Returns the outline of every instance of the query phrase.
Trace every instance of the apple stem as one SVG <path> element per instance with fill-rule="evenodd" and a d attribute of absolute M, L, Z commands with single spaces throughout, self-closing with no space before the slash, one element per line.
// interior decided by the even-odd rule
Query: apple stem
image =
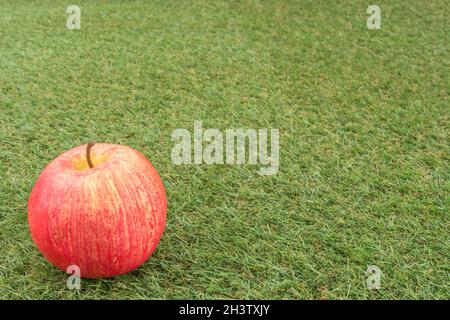
<path fill-rule="evenodd" d="M 86 156 L 89 167 L 92 168 L 94 167 L 93 162 L 92 162 L 90 153 L 91 149 L 96 143 L 95 141 L 90 141 L 87 145 L 86 152 Z"/>

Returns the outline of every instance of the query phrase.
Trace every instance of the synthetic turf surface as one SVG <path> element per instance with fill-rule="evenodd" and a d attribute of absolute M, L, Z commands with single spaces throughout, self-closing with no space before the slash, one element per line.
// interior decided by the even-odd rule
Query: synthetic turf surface
<path fill-rule="evenodd" d="M 368 30 L 366 25 L 368 1 L 76 1 L 81 8 L 81 30 L 66 30 L 68 1 L 1 1 L 0 13 L 0 298 L 278 298 L 282 299 L 385 298 L 450 298 L 449 293 L 449 145 L 449 8 L 445 1 L 374 1 L 381 7 L 381 30 Z M 166 185 L 169 203 L 167 229 L 157 249 L 148 262 L 134 272 L 110 280 L 82 280 L 80 291 L 66 289 L 67 275 L 48 264 L 31 241 L 27 224 L 27 200 L 34 182 L 45 165 L 62 152 L 92 139 L 129 145 L 141 151 L 154 163 Z M 194 120 L 202 120 L 204 128 L 280 128 L 280 167 L 278 175 L 261 177 L 253 165 L 175 166 L 170 159 L 172 130 L 182 127 L 192 131 Z M 381 290 L 367 290 L 365 272 L 368 265 L 378 265 L 382 271 Z"/>

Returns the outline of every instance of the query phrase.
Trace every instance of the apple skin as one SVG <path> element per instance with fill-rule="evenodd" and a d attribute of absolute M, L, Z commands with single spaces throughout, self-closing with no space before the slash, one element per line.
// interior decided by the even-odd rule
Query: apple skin
<path fill-rule="evenodd" d="M 146 261 L 155 249 L 163 233 L 166 221 L 167 201 L 163 183 L 158 173 L 149 160 L 137 151 L 127 146 L 102 143 L 93 145 L 90 154 L 94 167 L 90 168 L 86 159 L 86 145 L 79 146 L 64 153 L 47 165 L 33 187 L 28 204 L 28 221 L 31 235 L 38 248 L 47 260 L 55 266 L 65 271 L 69 265 L 78 265 L 83 278 L 106 278 L 126 273 L 136 268 Z"/>

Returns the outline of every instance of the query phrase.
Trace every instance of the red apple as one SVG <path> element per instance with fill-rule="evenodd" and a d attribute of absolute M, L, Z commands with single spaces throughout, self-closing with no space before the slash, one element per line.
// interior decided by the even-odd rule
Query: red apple
<path fill-rule="evenodd" d="M 52 161 L 40 175 L 30 195 L 28 206 L 28 221 L 32 238 L 46 259 L 56 266 L 64 270 L 71 265 L 77 265 L 80 269 L 81 277 L 90 278 L 110 277 L 131 271 L 145 262 L 155 249 L 163 233 L 165 227 L 167 204 L 164 186 L 158 173 L 149 160 L 136 150 L 126 146 L 105 143 L 97 144 L 90 143 L 67 151 Z"/>

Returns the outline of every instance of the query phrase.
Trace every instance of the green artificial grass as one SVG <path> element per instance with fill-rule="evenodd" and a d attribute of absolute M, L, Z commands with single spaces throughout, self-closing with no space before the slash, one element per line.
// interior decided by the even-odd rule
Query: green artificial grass
<path fill-rule="evenodd" d="M 449 206 L 450 202 L 449 155 L 449 9 L 447 1 L 375 1 L 381 7 L 381 30 L 368 30 L 366 26 L 368 1 L 74 1 L 47 1 L 1 0 L 0 17 L 0 299 L 129 299 L 211 298 L 276 299 L 449 299 Z M 154 254 L 144 265 L 129 274 L 106 280 L 82 280 L 80 291 L 66 288 L 66 274 L 47 263 L 30 238 L 27 221 L 27 200 L 34 183 L 46 164 L 61 153 L 90 140 L 130 145 L 145 154 L 158 169 L 166 186 L 169 206 L 166 231 Z M 255 165 L 174 165 L 171 160 L 171 133 L 179 127 L 192 131 L 194 120 L 203 120 L 203 128 L 280 128 L 280 167 L 277 175 L 259 176 Z M 367 289 L 365 272 L 368 265 L 378 265 L 383 272 L 380 291 Z M 81 6 L 81 30 L 66 29 L 66 7 L 72 3 Z"/>

